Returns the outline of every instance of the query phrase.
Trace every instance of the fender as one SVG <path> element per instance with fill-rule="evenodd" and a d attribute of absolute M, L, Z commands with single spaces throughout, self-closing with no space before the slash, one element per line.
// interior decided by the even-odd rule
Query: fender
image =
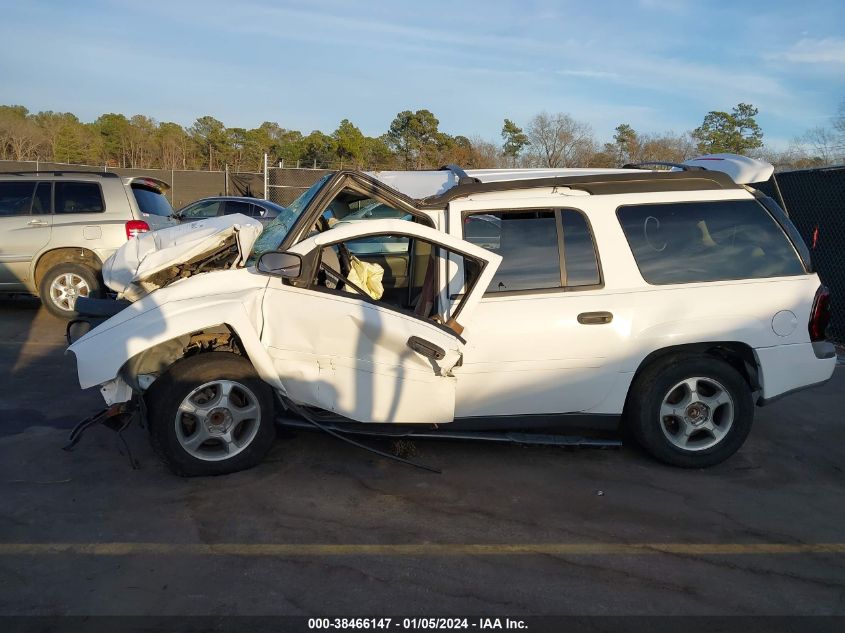
<path fill-rule="evenodd" d="M 650 353 L 665 348 L 688 344 L 731 342 L 743 343 L 752 348 L 768 346 L 774 344 L 765 333 L 765 321 L 762 328 L 760 322 L 747 315 L 726 315 L 718 318 L 689 319 L 662 322 L 634 334 L 631 343 L 633 349 L 619 370 L 624 373 L 636 371 L 641 363 Z"/>
<path fill-rule="evenodd" d="M 272 361 L 261 343 L 259 334 L 263 325 L 261 309 L 267 278 L 255 275 L 244 275 L 246 270 L 234 271 L 222 271 L 184 280 L 150 294 L 122 311 L 87 334 L 68 348 L 76 356 L 80 386 L 84 389 L 114 380 L 129 359 L 169 340 L 215 326 L 226 325 L 236 333 L 257 373 L 267 383 L 284 393 L 284 388 L 273 368 Z M 198 282 L 208 286 L 209 292 L 180 299 L 190 285 L 190 290 L 196 291 Z M 247 286 L 230 290 L 235 284 L 221 283 L 226 276 L 236 276 L 241 283 L 250 277 L 255 281 L 238 285 Z"/>

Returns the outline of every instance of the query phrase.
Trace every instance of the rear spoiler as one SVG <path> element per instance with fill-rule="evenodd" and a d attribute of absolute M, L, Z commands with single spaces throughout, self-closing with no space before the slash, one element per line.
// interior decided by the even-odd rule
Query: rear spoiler
<path fill-rule="evenodd" d="M 166 182 L 162 180 L 145 176 L 141 176 L 137 177 L 125 177 L 123 180 L 126 185 L 137 184 L 158 189 L 163 193 L 170 189 L 170 185 Z"/>
<path fill-rule="evenodd" d="M 723 153 L 706 155 L 684 161 L 683 166 L 690 168 L 701 168 L 712 171 L 719 171 L 727 174 L 738 184 L 744 185 L 768 181 L 774 172 L 774 167 L 770 163 L 736 154 Z"/>

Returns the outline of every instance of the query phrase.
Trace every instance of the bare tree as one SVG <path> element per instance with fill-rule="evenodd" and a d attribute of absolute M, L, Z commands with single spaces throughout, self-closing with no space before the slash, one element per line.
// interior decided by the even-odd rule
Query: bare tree
<path fill-rule="evenodd" d="M 3 107 L 0 111 L 0 158 L 9 158 L 20 161 L 33 158 L 37 147 L 41 139 L 40 131 L 29 116 L 25 109 Z"/>
<path fill-rule="evenodd" d="M 822 164 L 829 165 L 836 162 L 837 155 L 841 156 L 844 152 L 842 147 L 845 137 L 835 132 L 838 122 L 834 119 L 834 128 L 816 127 L 808 131 L 804 136 L 803 140 L 812 150 L 813 154 L 819 159 Z"/>
<path fill-rule="evenodd" d="M 635 162 L 641 162 L 658 161 L 680 163 L 693 157 L 697 154 L 695 141 L 687 134 L 676 134 L 672 131 L 660 134 L 652 135 L 645 134 L 638 137 L 637 153 Z"/>
<path fill-rule="evenodd" d="M 840 104 L 838 108 L 837 113 L 833 118 L 833 125 L 834 127 L 842 137 L 842 139 L 839 139 L 845 141 L 845 99 Z"/>
<path fill-rule="evenodd" d="M 530 142 L 530 152 L 535 163 L 547 167 L 572 167 L 587 164 L 595 150 L 595 143 L 591 127 L 585 123 L 577 121 L 567 114 L 561 113 L 551 115 L 543 111 L 532 118 L 527 127 L 527 135 Z"/>
<path fill-rule="evenodd" d="M 504 157 L 500 149 L 496 143 L 486 140 L 478 136 L 472 136 L 470 140 L 472 148 L 472 158 L 466 166 L 470 168 L 496 168 L 504 166 Z"/>

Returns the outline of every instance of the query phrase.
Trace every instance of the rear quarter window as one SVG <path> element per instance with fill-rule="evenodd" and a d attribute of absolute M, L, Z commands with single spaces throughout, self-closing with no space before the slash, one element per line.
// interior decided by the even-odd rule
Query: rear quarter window
<path fill-rule="evenodd" d="M 227 201 L 225 204 L 225 208 L 224 215 L 239 214 L 237 213 L 253 217 L 259 216 L 258 215 L 255 205 L 244 201 Z"/>
<path fill-rule="evenodd" d="M 55 181 L 55 214 L 62 214 L 100 213 L 106 211 L 100 184 L 88 182 Z"/>
<path fill-rule="evenodd" d="M 673 284 L 724 280 L 764 278 L 805 274 L 805 269 L 794 247 L 781 228 L 764 208 L 754 200 L 738 200 L 620 206 L 617 215 L 643 278 L 650 284 Z"/>

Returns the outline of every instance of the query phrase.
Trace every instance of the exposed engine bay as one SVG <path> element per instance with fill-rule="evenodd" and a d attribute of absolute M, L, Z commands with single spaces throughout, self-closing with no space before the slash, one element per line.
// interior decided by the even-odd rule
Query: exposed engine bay
<path fill-rule="evenodd" d="M 264 228 L 259 221 L 240 214 L 226 216 L 204 219 L 140 235 L 117 250 L 104 264 L 102 273 L 105 284 L 118 294 L 118 298 L 135 301 L 155 290 L 187 277 L 212 270 L 230 269 L 243 265 L 251 252 L 254 243 Z"/>

